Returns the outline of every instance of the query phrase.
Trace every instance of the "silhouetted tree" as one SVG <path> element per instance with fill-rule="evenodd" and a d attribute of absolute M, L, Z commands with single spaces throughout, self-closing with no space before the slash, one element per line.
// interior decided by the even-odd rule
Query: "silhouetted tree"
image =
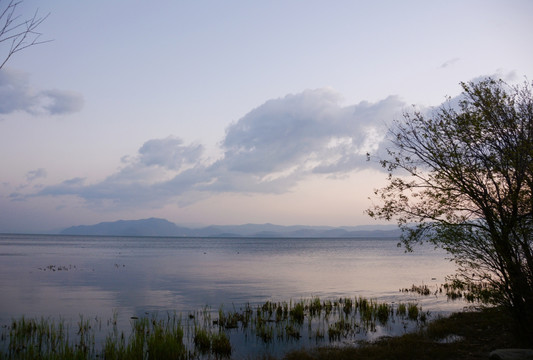
<path fill-rule="evenodd" d="M 389 172 L 388 185 L 376 191 L 382 202 L 367 211 L 370 216 L 390 220 L 395 219 L 403 230 L 402 241 L 409 251 L 415 243 L 429 241 L 446 250 L 458 264 L 457 279 L 470 286 L 476 294 L 493 303 L 507 306 L 513 313 L 519 325 L 520 334 L 533 343 L 533 89 L 527 81 L 521 86 L 513 86 L 489 78 L 477 83 L 462 83 L 463 91 L 461 100 L 455 108 L 450 101 L 428 116 L 416 111 L 404 114 L 403 120 L 395 121 L 389 133 L 393 147 L 388 150 L 388 159 L 380 162 Z"/>
<path fill-rule="evenodd" d="M 31 18 L 24 19 L 16 12 L 23 0 L 17 1 L 12 0 L 7 2 L 0 0 L 0 43 L 1 47 L 0 58 L 0 70 L 14 54 L 27 48 L 36 45 L 44 43 L 49 41 L 39 41 L 41 33 L 35 31 L 50 14 L 40 17 L 37 9 Z"/>

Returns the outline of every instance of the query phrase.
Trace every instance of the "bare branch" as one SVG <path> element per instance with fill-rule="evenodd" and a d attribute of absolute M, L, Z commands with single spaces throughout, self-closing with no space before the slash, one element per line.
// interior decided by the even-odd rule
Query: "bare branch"
<path fill-rule="evenodd" d="M 40 40 L 42 34 L 37 31 L 37 28 L 47 19 L 50 14 L 40 17 L 38 9 L 34 12 L 33 16 L 23 21 L 20 15 L 17 14 L 17 10 L 22 1 L 18 1 L 10 0 L 4 7 L 0 7 L 0 45 L 6 46 L 5 53 L 0 61 L 0 69 L 7 63 L 14 54 L 33 46 L 43 44 L 52 40 Z M 0 1 L 0 6 L 2 5 L 2 1 Z"/>

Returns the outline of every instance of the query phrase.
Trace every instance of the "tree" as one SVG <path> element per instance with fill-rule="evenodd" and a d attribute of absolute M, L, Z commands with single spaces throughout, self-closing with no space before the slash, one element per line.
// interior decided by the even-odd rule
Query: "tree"
<path fill-rule="evenodd" d="M 402 230 L 402 242 L 409 251 L 414 244 L 428 241 L 446 250 L 458 265 L 457 279 L 470 286 L 478 296 L 484 295 L 485 300 L 508 307 L 513 313 L 524 339 L 533 340 L 533 94 L 531 85 L 526 82 L 520 86 L 513 86 L 489 78 L 477 83 L 462 83 L 463 91 L 459 105 L 454 107 L 451 100 L 428 116 L 416 111 L 404 113 L 403 120 L 396 120 L 389 131 L 392 147 L 388 152 L 388 159 L 380 161 L 388 173 L 388 185 L 376 191 L 381 203 L 366 211 L 371 217 L 397 221 Z"/>
<path fill-rule="evenodd" d="M 36 31 L 39 26 L 45 21 L 49 14 L 42 17 L 38 15 L 38 10 L 29 18 L 25 20 L 20 18 L 22 16 L 17 14 L 17 9 L 23 1 L 16 1 L 12 0 L 6 3 L 0 0 L 0 45 L 7 47 L 3 50 L 0 59 L 0 70 L 14 54 L 29 47 L 47 42 L 39 40 L 42 34 Z"/>

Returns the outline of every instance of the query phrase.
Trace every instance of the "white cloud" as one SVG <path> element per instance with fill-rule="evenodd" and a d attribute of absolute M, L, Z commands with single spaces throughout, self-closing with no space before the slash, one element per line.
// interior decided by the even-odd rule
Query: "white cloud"
<path fill-rule="evenodd" d="M 37 97 L 40 104 L 36 106 L 36 113 L 43 112 L 52 115 L 66 114 L 80 111 L 83 107 L 84 103 L 83 98 L 80 94 L 71 91 L 55 90 L 46 90 L 39 93 Z"/>
<path fill-rule="evenodd" d="M 30 87 L 28 75 L 25 73 L 7 68 L 2 68 L 0 71 L 0 114 L 9 114 L 18 111 L 23 111 L 35 115 L 45 114 L 54 115 L 66 114 L 76 112 L 81 110 L 83 106 L 83 98 L 80 94 L 69 91 L 59 90 L 50 90 L 36 91 Z"/>
<path fill-rule="evenodd" d="M 147 141 L 139 150 L 140 158 L 140 162 L 147 166 L 157 165 L 172 170 L 179 170 L 184 165 L 196 163 L 204 151 L 203 146 L 199 144 L 198 145 L 182 146 L 183 142 L 181 139 L 174 137 L 168 137 L 164 139 L 155 139 Z"/>
<path fill-rule="evenodd" d="M 210 164 L 203 156 L 205 148 L 198 144 L 185 144 L 181 139 L 174 137 L 147 140 L 140 148 L 136 157 L 123 156 L 124 167 L 101 182 L 87 185 L 80 179 L 74 179 L 57 185 L 45 187 L 35 195 L 75 195 L 94 205 L 111 204 L 120 207 L 126 207 L 143 205 L 162 206 L 171 202 L 177 202 L 182 205 L 191 203 L 210 194 L 219 193 L 266 193 L 277 194 L 289 191 L 302 181 L 317 174 L 336 176 L 377 165 L 366 161 L 366 151 L 377 151 L 383 140 L 389 122 L 400 115 L 405 104 L 396 97 L 392 96 L 375 103 L 362 102 L 352 106 L 341 106 L 341 95 L 330 89 L 318 89 L 269 100 L 229 126 L 221 143 L 223 156 Z"/>
<path fill-rule="evenodd" d="M 228 128 L 223 144 L 226 156 L 221 161 L 229 170 L 246 173 L 263 174 L 285 170 L 297 164 L 308 164 L 313 161 L 316 167 L 332 164 L 347 163 L 348 158 L 362 160 L 365 152 L 376 147 L 369 140 L 369 135 L 372 134 L 372 142 L 379 142 L 380 138 L 375 134 L 383 134 L 386 130 L 386 122 L 392 119 L 400 110 L 404 104 L 396 97 L 390 97 L 374 104 L 365 102 L 345 107 L 340 106 L 340 96 L 330 89 L 317 89 L 269 101 L 251 112 Z M 360 163 L 345 168 L 344 171 L 352 171 L 356 166 L 366 166 Z M 343 140 L 334 146 L 330 145 L 340 139 Z M 336 171 L 343 170 L 339 167 Z"/>

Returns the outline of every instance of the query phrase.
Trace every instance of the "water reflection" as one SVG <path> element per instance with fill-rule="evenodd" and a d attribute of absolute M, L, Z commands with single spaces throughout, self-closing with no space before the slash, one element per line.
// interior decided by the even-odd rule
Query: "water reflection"
<path fill-rule="evenodd" d="M 75 318 L 81 313 L 89 315 L 108 316 L 115 310 L 126 319 L 135 314 L 157 311 L 191 312 L 207 304 L 216 309 L 222 304 L 260 303 L 268 300 L 281 301 L 317 296 L 324 298 L 363 296 L 395 301 L 412 296 L 398 293 L 399 287 L 409 287 L 413 284 L 432 284 L 444 281 L 444 276 L 453 272 L 454 266 L 431 248 L 421 248 L 409 254 L 396 247 L 397 239 L 254 239 L 134 238 L 0 235 L 0 262 L 0 322 L 4 323 L 13 317 L 32 316 Z M 439 311 L 460 308 L 462 304 L 448 303 L 445 298 L 418 299 L 430 310 Z"/>

